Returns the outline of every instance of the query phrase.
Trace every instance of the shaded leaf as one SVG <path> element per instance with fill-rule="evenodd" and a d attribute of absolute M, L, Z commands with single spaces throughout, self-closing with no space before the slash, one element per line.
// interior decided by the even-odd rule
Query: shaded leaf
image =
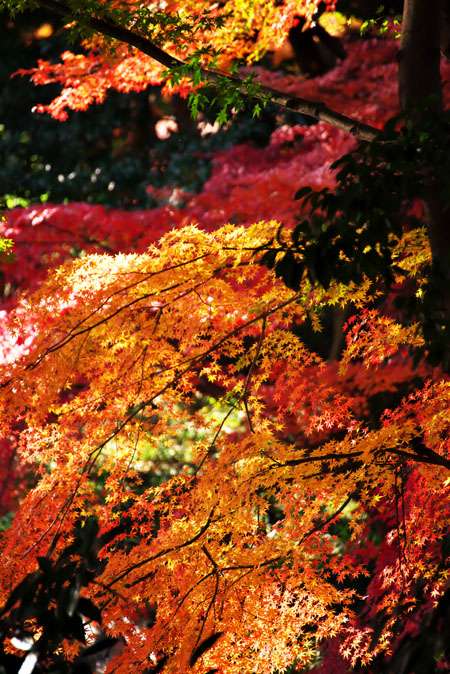
<path fill-rule="evenodd" d="M 215 644 L 220 637 L 225 633 L 223 632 L 218 632 L 211 635 L 204 640 L 195 648 L 190 657 L 189 663 L 191 667 L 195 664 L 200 657 Z"/>

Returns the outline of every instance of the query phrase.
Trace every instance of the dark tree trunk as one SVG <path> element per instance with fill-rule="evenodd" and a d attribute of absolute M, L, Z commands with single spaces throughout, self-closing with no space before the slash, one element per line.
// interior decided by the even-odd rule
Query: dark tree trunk
<path fill-rule="evenodd" d="M 423 99 L 431 94 L 438 95 L 439 99 L 434 104 L 433 109 L 436 113 L 440 112 L 442 106 L 440 68 L 440 25 L 443 0 L 406 0 L 404 8 L 401 44 L 399 55 L 399 91 L 400 103 L 403 109 L 410 104 L 420 103 Z"/>
<path fill-rule="evenodd" d="M 422 115 L 434 115 L 438 117 L 442 111 L 442 87 L 440 73 L 441 28 L 443 24 L 443 15 L 448 12 L 450 3 L 446 0 L 405 0 L 401 45 L 399 56 L 399 96 L 402 109 L 419 104 L 423 104 L 426 98 L 432 96 L 425 108 L 419 107 L 416 114 L 416 120 Z M 434 266 L 440 268 L 446 278 L 450 275 L 446 267 L 450 257 L 450 241 L 449 212 L 444 210 L 444 204 L 441 197 L 444 177 L 440 176 L 439 166 L 429 166 L 424 173 L 424 183 L 426 190 L 427 225 Z"/>
<path fill-rule="evenodd" d="M 442 0 L 441 21 L 440 42 L 441 54 L 450 60 L 450 0 Z"/>

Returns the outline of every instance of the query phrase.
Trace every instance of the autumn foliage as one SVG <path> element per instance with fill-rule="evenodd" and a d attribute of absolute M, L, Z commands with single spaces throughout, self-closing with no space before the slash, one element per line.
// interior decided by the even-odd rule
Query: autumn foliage
<path fill-rule="evenodd" d="M 0 496 L 3 513 L 16 512 L 12 524 L 2 535 L 1 596 L 6 599 L 18 582 L 60 558 L 77 537 L 82 523 L 96 522 L 95 556 L 74 600 L 85 600 L 84 639 L 93 644 L 100 629 L 116 643 L 106 672 L 162 671 L 234 674 L 311 667 L 315 672 L 386 671 L 398 653 L 415 653 L 408 645 L 428 625 L 445 636 L 448 569 L 450 434 L 450 380 L 439 368 L 412 358 L 425 342 L 419 322 L 400 313 L 392 300 L 410 284 L 420 292 L 431 257 L 424 227 L 406 230 L 388 243 L 399 266 L 391 288 L 367 279 L 321 286 L 303 275 L 298 291 L 290 289 L 261 262 L 261 248 L 273 239 L 280 248 L 299 219 L 312 215 L 293 195 L 306 184 L 317 190 L 337 184 L 332 162 L 356 147 L 356 141 L 343 131 L 322 124 L 277 127 L 264 148 L 236 145 L 213 156 L 213 173 L 198 195 L 161 190 L 158 209 L 126 212 L 86 204 L 38 205 L 9 212 L 1 235 L 14 239 L 16 260 L 3 268 L 4 302 L 1 314 L 1 446 Z M 310 80 L 258 69 L 263 82 L 301 97 L 320 97 L 330 106 L 380 128 L 397 112 L 395 42 L 376 39 L 346 43 L 348 58 L 324 76 Z M 96 50 L 78 60 L 67 54 L 59 66 L 40 64 L 34 81 L 62 78 L 66 88 L 49 111 L 63 119 L 65 106 L 80 107 L 101 99 L 108 87 L 145 88 L 157 76 L 144 70 L 143 56 L 118 52 L 116 61 L 97 62 Z M 338 317 L 344 325 L 344 341 L 331 358 L 327 332 Z M 57 645 L 68 662 L 82 649 L 83 634 Z M 299 3 L 284 3 L 280 21 L 290 23 Z M 448 650 L 436 648 L 433 658 L 448 667 Z M 38 643 L 41 627 L 37 619 L 26 626 Z M 275 3 L 255 3 L 256 12 L 275 11 Z M 274 48 L 261 27 L 261 49 Z M 75 569 L 81 553 L 70 553 Z M 422 217 L 421 205 L 410 205 Z"/>

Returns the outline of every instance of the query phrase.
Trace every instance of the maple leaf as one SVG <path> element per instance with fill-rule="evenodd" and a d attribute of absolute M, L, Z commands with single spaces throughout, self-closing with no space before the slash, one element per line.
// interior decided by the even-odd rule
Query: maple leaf
<path fill-rule="evenodd" d="M 2 496 L 17 515 L 2 536 L 1 596 L 9 597 L 13 586 L 68 555 L 64 590 L 72 584 L 71 564 L 84 576 L 81 615 L 100 605 L 110 639 L 120 640 L 122 650 L 108 664 L 109 671 L 128 672 L 153 662 L 156 670 L 186 671 L 190 661 L 199 671 L 250 672 L 311 663 L 324 639 L 355 665 L 391 653 L 401 641 L 396 624 L 410 631 L 447 591 L 444 547 L 450 524 L 449 508 L 448 376 L 422 362 L 415 371 L 410 356 L 425 344 L 420 325 L 402 324 L 387 294 L 382 305 L 380 288 L 366 279 L 346 283 L 332 278 L 325 288 L 302 273 L 293 291 L 254 256 L 271 239 L 276 256 L 289 239 L 278 222 L 294 229 L 300 212 L 309 218 L 308 207 L 293 200 L 296 191 L 307 183 L 320 190 L 337 186 L 331 163 L 354 147 L 354 139 L 321 123 L 310 127 L 285 126 L 275 130 L 266 148 L 235 145 L 214 155 L 211 180 L 182 206 L 127 213 L 82 204 L 46 205 L 12 212 L 4 226 L 24 250 L 4 273 L 28 294 L 12 297 L 2 315 L 1 409 Z M 262 79 L 283 81 L 292 96 L 318 90 L 345 113 L 348 107 L 379 127 L 396 111 L 393 48 L 389 43 L 355 42 L 346 61 L 326 77 L 306 80 L 260 70 Z M 53 105 L 54 114 L 102 100 L 108 88 L 139 89 L 162 79 L 157 67 L 144 55 L 119 47 L 106 61 L 97 48 L 107 46 L 102 38 L 89 37 L 92 51 L 84 55 L 63 54 L 63 64 L 39 64 L 35 82 L 62 81 L 66 91 Z M 217 42 L 250 59 L 288 31 L 299 4 L 257 3 L 210 27 Z M 429 254 L 423 227 L 388 241 L 402 274 L 424 286 Z M 317 346 L 337 305 L 355 312 L 347 321 L 345 350 L 337 365 Z M 74 553 L 80 522 L 90 513 L 99 533 Z M 87 254 L 74 261 L 60 236 L 62 228 Z M 7 639 L 20 627 L 21 605 L 9 603 L 15 622 Z M 189 21 L 199 4 L 185 3 Z M 343 95 L 335 92 L 337 83 L 347 80 Z M 214 411 L 204 410 L 205 389 Z M 78 637 L 89 630 L 82 617 Z M 38 643 L 41 629 L 30 625 Z M 168 33 L 160 41 L 170 49 Z M 316 4 L 300 5 L 307 13 Z M 364 91 L 357 103 L 351 95 Z"/>

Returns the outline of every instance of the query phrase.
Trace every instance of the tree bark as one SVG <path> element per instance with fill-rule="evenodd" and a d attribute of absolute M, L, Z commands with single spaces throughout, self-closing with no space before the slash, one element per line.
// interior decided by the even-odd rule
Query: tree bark
<path fill-rule="evenodd" d="M 424 115 L 439 116 L 443 109 L 442 94 L 442 86 L 440 74 L 440 59 L 441 39 L 444 35 L 442 17 L 450 8 L 449 0 L 405 0 L 401 45 L 399 55 L 399 97 L 402 110 L 420 104 L 413 118 L 418 121 Z M 447 265 L 450 258 L 450 228 L 449 224 L 450 212 L 445 210 L 441 194 L 444 184 L 439 174 L 439 167 L 431 165 L 424 171 L 424 183 L 426 190 L 425 204 L 427 213 L 427 225 L 434 266 L 444 273 L 446 279 L 449 275 Z M 423 105 L 428 96 L 428 101 Z"/>
<path fill-rule="evenodd" d="M 440 44 L 441 54 L 450 60 L 450 0 L 442 0 L 441 17 Z"/>
<path fill-rule="evenodd" d="M 399 63 L 399 92 L 400 104 L 403 109 L 408 105 L 420 103 L 428 96 L 432 94 L 438 97 L 431 109 L 438 114 L 442 108 L 442 99 L 440 69 L 440 24 L 442 4 L 442 0 L 405 0 L 400 52 L 398 57 Z"/>

